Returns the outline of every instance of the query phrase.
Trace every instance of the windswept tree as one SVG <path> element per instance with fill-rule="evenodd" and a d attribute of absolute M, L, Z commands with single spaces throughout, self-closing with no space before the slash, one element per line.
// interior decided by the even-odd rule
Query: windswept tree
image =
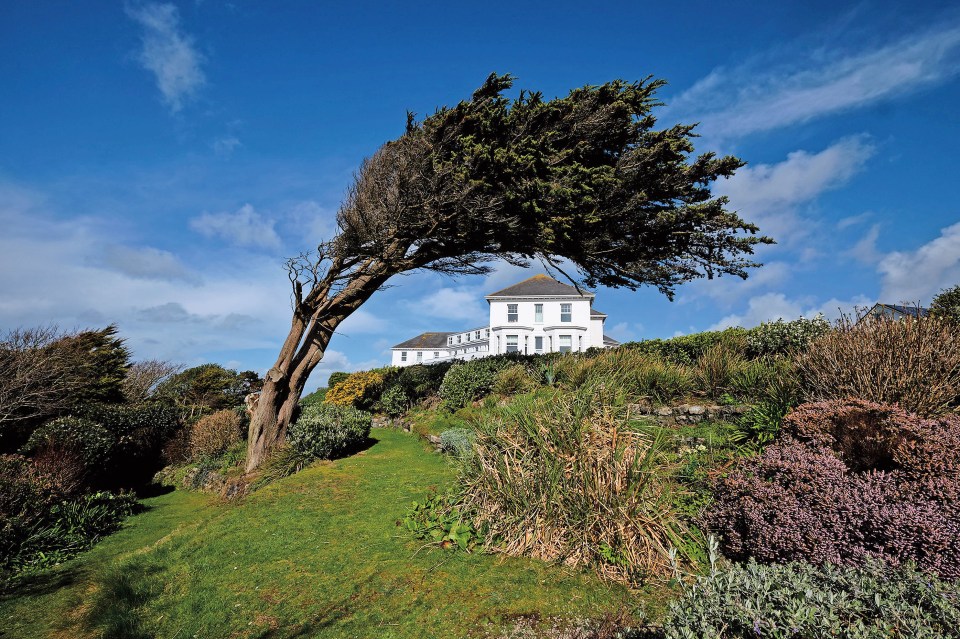
<path fill-rule="evenodd" d="M 564 98 L 545 100 L 540 93 L 521 92 L 514 101 L 504 95 L 514 82 L 509 75 L 491 75 L 471 98 L 419 121 L 409 113 L 405 134 L 383 146 L 360 166 L 337 214 L 338 233 L 314 252 L 288 260 L 293 312 L 291 328 L 274 366 L 269 370 L 250 427 L 247 471 L 255 469 L 273 446 L 282 441 L 310 372 L 318 365 L 336 328 L 395 275 L 424 269 L 453 276 L 487 274 L 494 259 L 525 267 L 535 259 L 581 285 L 635 288 L 650 284 L 672 299 L 676 285 L 698 278 L 726 275 L 746 278 L 755 244 L 773 241 L 756 235 L 758 228 L 725 208 L 726 199 L 711 196 L 710 183 L 733 174 L 744 162 L 708 153 L 693 157 L 694 124 L 658 129 L 652 110 L 661 104 L 654 95 L 664 82 L 650 78 L 634 83 L 619 81 L 576 89 Z"/>

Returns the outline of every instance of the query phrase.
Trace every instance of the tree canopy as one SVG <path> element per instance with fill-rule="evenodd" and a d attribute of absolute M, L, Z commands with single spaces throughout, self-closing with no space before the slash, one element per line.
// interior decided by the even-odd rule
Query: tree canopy
<path fill-rule="evenodd" d="M 652 110 L 660 104 L 655 93 L 665 82 L 648 78 L 638 82 L 617 81 L 572 90 L 567 97 L 545 100 L 541 93 L 521 91 L 515 100 L 504 94 L 514 86 L 512 76 L 492 74 L 470 98 L 420 120 L 408 113 L 405 133 L 384 145 L 360 166 L 337 214 L 338 233 L 312 253 L 304 253 L 287 263 L 294 298 L 291 329 L 274 367 L 268 372 L 257 412 L 251 424 L 249 470 L 258 465 L 262 450 L 280 441 L 308 375 L 319 362 L 335 328 L 395 275 L 424 269 L 452 275 L 485 274 L 497 258 L 523 267 L 537 260 L 581 285 L 635 288 L 650 284 L 672 299 L 677 286 L 696 278 L 729 275 L 746 278 L 755 245 L 773 241 L 757 234 L 758 228 L 727 209 L 727 199 L 713 196 L 710 187 L 715 180 L 731 176 L 743 163 L 739 158 L 707 152 L 694 157 L 695 125 L 679 124 L 659 130 Z"/>

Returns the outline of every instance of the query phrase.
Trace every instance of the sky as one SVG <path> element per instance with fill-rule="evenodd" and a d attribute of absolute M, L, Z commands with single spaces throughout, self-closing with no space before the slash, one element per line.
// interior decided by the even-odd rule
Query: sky
<path fill-rule="evenodd" d="M 0 333 L 19 327 L 55 325 L 67 330 L 117 325 L 137 360 L 164 359 L 192 366 L 207 362 L 263 373 L 273 364 L 290 323 L 290 292 L 283 261 L 333 235 L 337 208 L 358 164 L 385 142 L 402 134 L 408 110 L 423 116 L 467 97 L 492 71 L 516 75 L 515 89 L 541 90 L 547 98 L 615 79 L 664 78 L 657 126 L 699 122 L 696 149 L 739 156 L 749 164 L 713 189 L 778 243 L 758 250 L 761 266 L 746 280 L 727 278 L 686 283 L 671 302 L 654 290 L 598 289 L 594 306 L 608 314 L 607 333 L 623 342 L 823 313 L 830 318 L 877 301 L 927 303 L 939 290 L 960 283 L 960 153 L 960 8 L 947 2 L 570 2 L 398 3 L 376 2 L 64 2 L 0 2 Z M 542 271 L 499 265 L 491 275 L 452 279 L 429 273 L 398 276 L 341 326 L 307 388 L 323 385 L 331 371 L 364 369 L 389 363 L 389 347 L 427 330 L 464 330 L 487 323 L 485 295 Z"/>

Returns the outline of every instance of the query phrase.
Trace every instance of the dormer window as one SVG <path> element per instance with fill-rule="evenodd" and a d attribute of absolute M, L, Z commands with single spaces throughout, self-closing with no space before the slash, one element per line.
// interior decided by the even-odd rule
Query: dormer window
<path fill-rule="evenodd" d="M 561 322 L 567 323 L 572 322 L 572 303 L 561 303 Z"/>
<path fill-rule="evenodd" d="M 508 323 L 514 323 L 518 322 L 518 304 L 507 304 L 507 319 Z"/>

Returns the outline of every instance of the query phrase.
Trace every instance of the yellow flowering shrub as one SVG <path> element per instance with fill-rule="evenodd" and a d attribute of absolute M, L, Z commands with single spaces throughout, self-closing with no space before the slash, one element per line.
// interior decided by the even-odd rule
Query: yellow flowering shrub
<path fill-rule="evenodd" d="M 340 406 L 352 406 L 358 408 L 364 408 L 364 402 L 374 400 L 378 397 L 384 381 L 384 376 L 381 372 L 369 371 L 363 371 L 351 374 L 345 379 L 337 383 L 328 390 L 324 399 L 324 403 Z"/>

